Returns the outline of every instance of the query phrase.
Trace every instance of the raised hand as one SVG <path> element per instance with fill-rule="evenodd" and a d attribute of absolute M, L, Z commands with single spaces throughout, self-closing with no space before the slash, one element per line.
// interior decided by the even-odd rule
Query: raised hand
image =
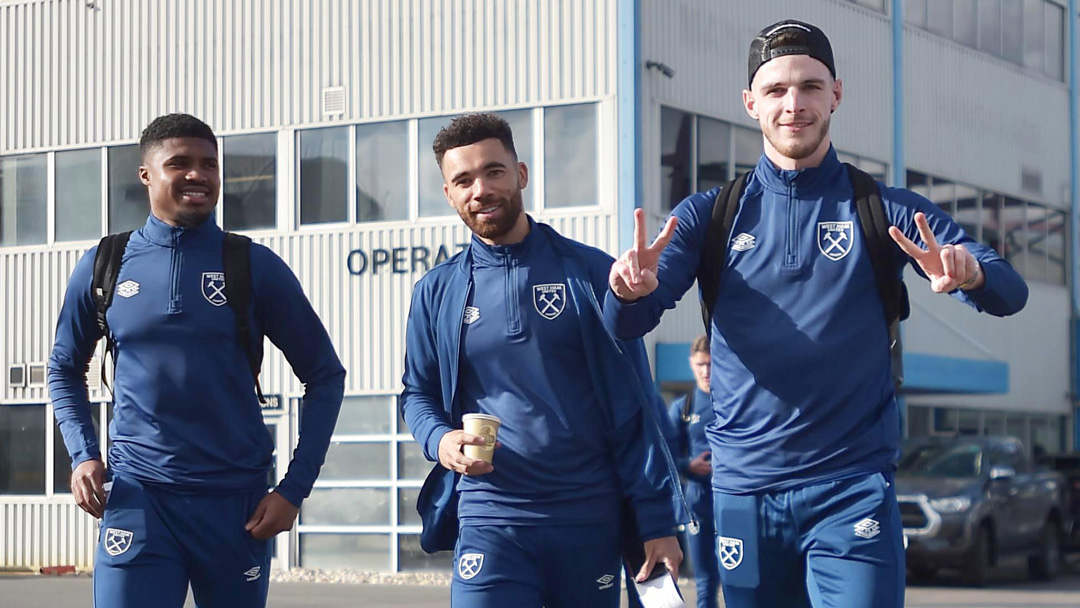
<path fill-rule="evenodd" d="M 627 302 L 634 301 L 651 293 L 658 287 L 657 268 L 660 255 L 673 236 L 677 221 L 673 216 L 668 219 L 663 229 L 650 246 L 646 246 L 644 209 L 636 209 L 634 213 L 634 246 L 626 251 L 613 263 L 609 276 L 609 285 L 615 295 L 621 300 Z"/>
<path fill-rule="evenodd" d="M 948 293 L 958 288 L 967 289 L 978 289 L 986 282 L 979 261 L 962 245 L 938 244 L 924 213 L 920 212 L 915 214 L 914 219 L 922 239 L 927 246 L 925 250 L 906 237 L 901 230 L 894 226 L 889 227 L 889 234 L 905 253 L 914 259 L 930 280 L 932 290 L 936 293 Z"/>

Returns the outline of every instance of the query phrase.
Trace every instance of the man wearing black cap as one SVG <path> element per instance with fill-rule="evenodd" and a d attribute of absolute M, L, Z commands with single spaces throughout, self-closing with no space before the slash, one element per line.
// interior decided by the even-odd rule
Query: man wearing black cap
<path fill-rule="evenodd" d="M 763 131 L 764 153 L 733 204 L 729 233 L 714 230 L 713 212 L 719 189 L 693 195 L 678 205 L 654 243 L 646 246 L 643 213 L 635 214 L 635 245 L 611 266 L 604 320 L 621 340 L 646 334 L 698 279 L 711 339 L 711 396 L 716 420 L 705 430 L 711 447 L 718 558 L 728 608 L 785 607 L 898 608 L 903 605 L 905 564 L 902 527 L 892 482 L 901 434 L 889 339 L 908 307 L 900 281 L 905 263 L 930 282 L 932 292 L 948 294 L 981 312 L 1002 316 L 1018 312 L 1026 303 L 1027 287 L 1016 271 L 989 248 L 976 242 L 933 203 L 910 191 L 870 182 L 858 198 L 853 184 L 864 175 L 840 162 L 829 138 L 829 123 L 843 96 L 829 40 L 819 28 L 799 21 L 784 21 L 763 29 L 751 43 L 744 106 Z M 862 221 L 856 200 L 868 214 L 876 205 L 881 231 Z"/>

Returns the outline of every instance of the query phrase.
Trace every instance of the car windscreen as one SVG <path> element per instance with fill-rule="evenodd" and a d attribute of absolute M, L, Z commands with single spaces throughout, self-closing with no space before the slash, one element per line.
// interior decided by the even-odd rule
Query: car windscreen
<path fill-rule="evenodd" d="M 982 450 L 980 446 L 973 444 L 927 444 L 907 447 L 898 464 L 899 473 L 932 477 L 976 477 L 980 475 L 983 461 Z"/>

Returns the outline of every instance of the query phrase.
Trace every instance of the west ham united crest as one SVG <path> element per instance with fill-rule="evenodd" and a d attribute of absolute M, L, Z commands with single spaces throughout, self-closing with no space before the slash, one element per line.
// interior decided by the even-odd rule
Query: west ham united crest
<path fill-rule="evenodd" d="M 468 553 L 461 556 L 458 563 L 458 574 L 464 580 L 468 580 L 476 576 L 482 569 L 484 561 L 484 555 L 477 553 Z"/>
<path fill-rule="evenodd" d="M 543 317 L 549 320 L 553 320 L 559 316 L 565 308 L 565 284 L 542 284 L 533 286 L 533 297 L 534 305 L 538 313 Z"/>
<path fill-rule="evenodd" d="M 120 529 L 112 528 L 107 528 L 103 546 L 109 555 L 116 556 L 125 553 L 130 547 L 134 536 L 132 532 Z"/>
<path fill-rule="evenodd" d="M 818 222 L 817 243 L 822 254 L 834 262 L 843 258 L 851 251 L 853 243 L 853 221 L 845 221 L 841 222 Z"/>
<path fill-rule="evenodd" d="M 739 539 L 720 536 L 718 539 L 718 549 L 717 553 L 721 564 L 726 570 L 732 570 L 740 565 L 743 559 L 743 541 Z"/>
<path fill-rule="evenodd" d="M 216 306 L 221 306 L 227 303 L 227 298 L 225 294 L 225 276 L 223 272 L 204 272 L 202 275 L 202 292 L 207 301 Z"/>

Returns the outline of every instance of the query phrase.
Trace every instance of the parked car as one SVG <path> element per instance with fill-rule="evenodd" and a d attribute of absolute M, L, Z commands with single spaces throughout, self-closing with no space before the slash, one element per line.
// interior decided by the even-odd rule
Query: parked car
<path fill-rule="evenodd" d="M 906 442 L 898 467 L 896 486 L 907 546 L 907 563 L 915 577 L 931 577 L 941 568 L 959 568 L 965 584 L 983 587 L 988 581 L 991 567 L 1006 557 L 1026 557 L 1030 576 L 1036 580 L 1054 579 L 1060 572 L 1062 531 L 1068 529 L 1067 514 L 1062 503 L 1063 477 L 1055 471 L 1036 471 L 1022 444 L 1016 438 L 1001 436 L 954 436 L 919 439 Z"/>
<path fill-rule="evenodd" d="M 1066 511 L 1072 524 L 1065 530 L 1063 541 L 1065 549 L 1075 551 L 1080 549 L 1080 453 L 1075 453 L 1051 455 L 1041 458 L 1039 464 L 1043 467 L 1056 471 L 1062 474 L 1064 478 L 1064 490 Z"/>

